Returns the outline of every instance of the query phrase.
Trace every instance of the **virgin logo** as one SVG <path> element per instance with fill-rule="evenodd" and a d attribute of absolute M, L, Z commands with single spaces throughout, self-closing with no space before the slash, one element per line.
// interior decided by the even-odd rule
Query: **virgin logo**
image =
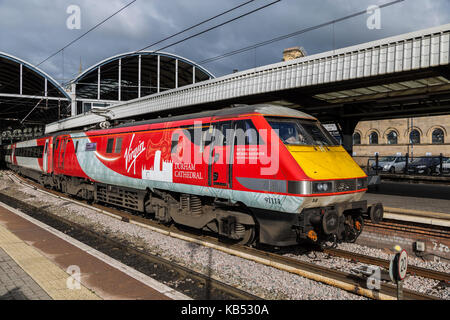
<path fill-rule="evenodd" d="M 146 150 L 146 148 L 143 141 L 140 141 L 138 146 L 133 149 L 132 148 L 133 141 L 135 136 L 135 134 L 133 134 L 132 138 L 128 147 L 125 151 L 124 157 L 125 159 L 125 164 L 127 172 L 127 174 L 130 170 L 132 166 L 134 174 L 136 174 L 136 161 L 139 156 Z"/>

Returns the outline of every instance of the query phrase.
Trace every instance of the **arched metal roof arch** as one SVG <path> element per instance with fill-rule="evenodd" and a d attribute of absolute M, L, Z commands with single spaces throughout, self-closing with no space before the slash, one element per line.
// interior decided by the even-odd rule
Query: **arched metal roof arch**
<path fill-rule="evenodd" d="M 92 103 L 107 105 L 121 101 L 127 101 L 146 96 L 208 80 L 215 78 L 213 74 L 193 61 L 177 55 L 164 52 L 143 51 L 123 53 L 105 59 L 88 68 L 69 83 L 76 101 L 76 113 L 73 105 L 72 114 L 79 114 L 90 110 Z"/>
<path fill-rule="evenodd" d="M 66 98 L 69 100 L 71 100 L 70 96 L 58 82 L 48 74 L 39 68 L 26 61 L 7 53 L 3 52 L 0 51 L 0 58 L 3 58 L 24 66 L 28 69 L 42 77 L 52 84 L 58 91 L 60 93 Z M 44 95 L 43 93 L 42 96 Z"/>
<path fill-rule="evenodd" d="M 179 60 L 196 67 L 196 68 L 200 70 L 206 74 L 211 78 L 215 78 L 215 76 L 209 71 L 203 67 L 192 61 L 186 58 L 173 54 L 165 52 L 143 51 L 138 52 L 131 52 L 123 53 L 113 56 L 107 58 L 91 66 L 85 70 L 76 77 L 69 83 L 76 83 L 90 73 L 95 70 L 102 66 L 119 59 L 135 56 L 144 55 L 148 55 L 163 56 Z"/>

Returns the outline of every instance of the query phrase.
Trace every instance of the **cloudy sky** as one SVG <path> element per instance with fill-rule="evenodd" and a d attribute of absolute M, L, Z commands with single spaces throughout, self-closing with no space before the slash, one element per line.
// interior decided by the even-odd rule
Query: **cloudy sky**
<path fill-rule="evenodd" d="M 81 60 L 83 69 L 113 55 L 136 50 L 247 1 L 242 0 L 138 0 L 132 5 L 68 48 L 40 66 L 44 70 L 59 81 L 71 79 L 77 74 Z M 0 51 L 8 53 L 32 63 L 37 64 L 131 1 L 132 0 L 0 0 Z M 333 49 L 333 43 L 339 48 L 444 24 L 450 23 L 450 0 L 406 0 L 381 10 L 381 30 L 371 30 L 367 29 L 367 14 L 335 24 L 333 41 L 333 27 L 329 26 L 298 36 L 209 63 L 203 66 L 217 76 L 228 74 L 235 69 L 243 70 L 280 61 L 284 47 L 303 46 L 310 55 Z M 381 5 L 393 0 L 282 0 L 274 5 L 200 36 L 163 50 L 180 55 L 197 62 L 235 50 L 367 9 L 371 5 Z M 266 4 L 274 0 L 256 0 L 242 8 L 150 49 L 154 50 Z M 70 15 L 66 11 L 71 4 L 81 8 L 81 28 L 72 30 L 67 28 L 66 22 Z"/>

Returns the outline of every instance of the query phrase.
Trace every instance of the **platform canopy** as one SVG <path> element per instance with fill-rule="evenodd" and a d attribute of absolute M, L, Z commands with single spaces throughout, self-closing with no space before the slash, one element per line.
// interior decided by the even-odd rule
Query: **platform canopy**
<path fill-rule="evenodd" d="M 43 134 L 45 125 L 65 117 L 70 113 L 70 97 L 60 85 L 60 84 L 42 70 L 25 61 L 6 53 L 0 52 L 0 140 L 9 141 Z"/>
<path fill-rule="evenodd" d="M 358 45 L 247 70 L 235 73 L 200 83 L 173 89 L 115 105 L 108 108 L 108 116 L 112 119 L 133 119 L 157 117 L 226 107 L 235 104 L 275 103 L 298 109 L 315 116 L 324 122 L 345 122 L 346 130 L 350 138 L 358 121 L 425 115 L 450 114 L 450 24 L 440 26 Z M 52 132 L 91 125 L 104 120 L 106 116 L 91 113 L 51 124 L 46 127 L 47 132 Z"/>

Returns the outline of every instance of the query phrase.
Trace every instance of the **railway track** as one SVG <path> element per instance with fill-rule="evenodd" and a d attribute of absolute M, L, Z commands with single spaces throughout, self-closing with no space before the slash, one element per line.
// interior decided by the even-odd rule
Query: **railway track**
<path fill-rule="evenodd" d="M 372 290 L 366 289 L 367 279 L 349 273 L 320 266 L 307 262 L 283 256 L 279 254 L 239 245 L 222 243 L 215 238 L 205 235 L 195 235 L 183 231 L 173 226 L 167 227 L 143 217 L 117 209 L 97 204 L 88 204 L 83 201 L 74 200 L 59 192 L 45 189 L 40 185 L 27 179 L 7 173 L 11 180 L 52 195 L 92 209 L 129 223 L 134 223 L 170 236 L 193 242 L 270 266 L 330 285 L 373 299 L 396 299 L 397 289 L 393 285 L 382 283 L 380 290 Z M 374 265 L 385 266 L 390 262 L 386 260 L 357 254 L 336 249 L 325 249 L 326 253 Z M 410 269 L 410 273 L 441 281 L 448 281 L 448 275 L 435 271 L 416 267 Z M 438 298 L 409 290 L 404 289 L 404 299 L 413 300 L 438 300 Z M 106 241 L 111 241 L 106 237 L 95 234 Z M 130 247 L 126 250 L 136 251 Z M 146 254 L 143 252 L 135 252 L 139 254 Z"/>
<path fill-rule="evenodd" d="M 364 221 L 365 225 L 378 229 L 386 229 L 392 231 L 401 231 L 410 233 L 418 235 L 431 236 L 438 238 L 446 239 L 450 239 L 450 233 L 447 228 L 439 226 L 425 226 L 418 224 L 420 223 L 415 224 L 411 223 L 407 224 L 400 223 L 394 220 L 385 219 L 385 220 L 377 224 L 373 223 L 369 220 Z"/>
<path fill-rule="evenodd" d="M 17 207 L 25 213 L 47 224 L 49 224 L 63 232 L 73 236 L 78 240 L 83 242 L 87 242 L 98 250 L 108 254 L 115 251 L 116 259 L 120 260 L 120 256 L 126 256 L 127 261 L 135 261 L 135 265 L 130 266 L 142 272 L 146 272 L 143 270 L 139 270 L 139 265 L 146 264 L 150 266 L 158 266 L 157 268 L 164 270 L 177 280 L 178 278 L 183 279 L 190 279 L 189 287 L 194 287 L 190 296 L 193 294 L 195 299 L 232 300 L 261 300 L 261 298 L 238 288 L 229 285 L 211 277 L 195 271 L 168 260 L 135 247 L 131 245 L 104 235 L 95 232 L 79 224 L 59 216 L 52 214 L 45 210 L 29 206 L 15 199 L 5 199 L 5 195 L 1 195 L 0 199 L 10 206 Z M 61 197 L 54 190 L 51 194 Z M 8 176 L 12 181 L 17 182 L 14 177 Z M 175 281 L 171 279 L 164 279 L 167 281 Z M 36 185 L 31 188 L 39 189 Z M 117 253 L 118 249 L 122 253 Z M 97 247 L 95 244 L 101 244 Z"/>
<path fill-rule="evenodd" d="M 324 248 L 323 252 L 331 255 L 344 258 L 363 263 L 377 266 L 389 269 L 390 261 L 383 259 L 360 254 L 342 250 L 334 248 Z M 408 272 L 410 275 L 414 275 L 436 280 L 441 281 L 450 282 L 450 274 L 429 269 L 419 267 L 412 265 L 408 265 Z"/>

